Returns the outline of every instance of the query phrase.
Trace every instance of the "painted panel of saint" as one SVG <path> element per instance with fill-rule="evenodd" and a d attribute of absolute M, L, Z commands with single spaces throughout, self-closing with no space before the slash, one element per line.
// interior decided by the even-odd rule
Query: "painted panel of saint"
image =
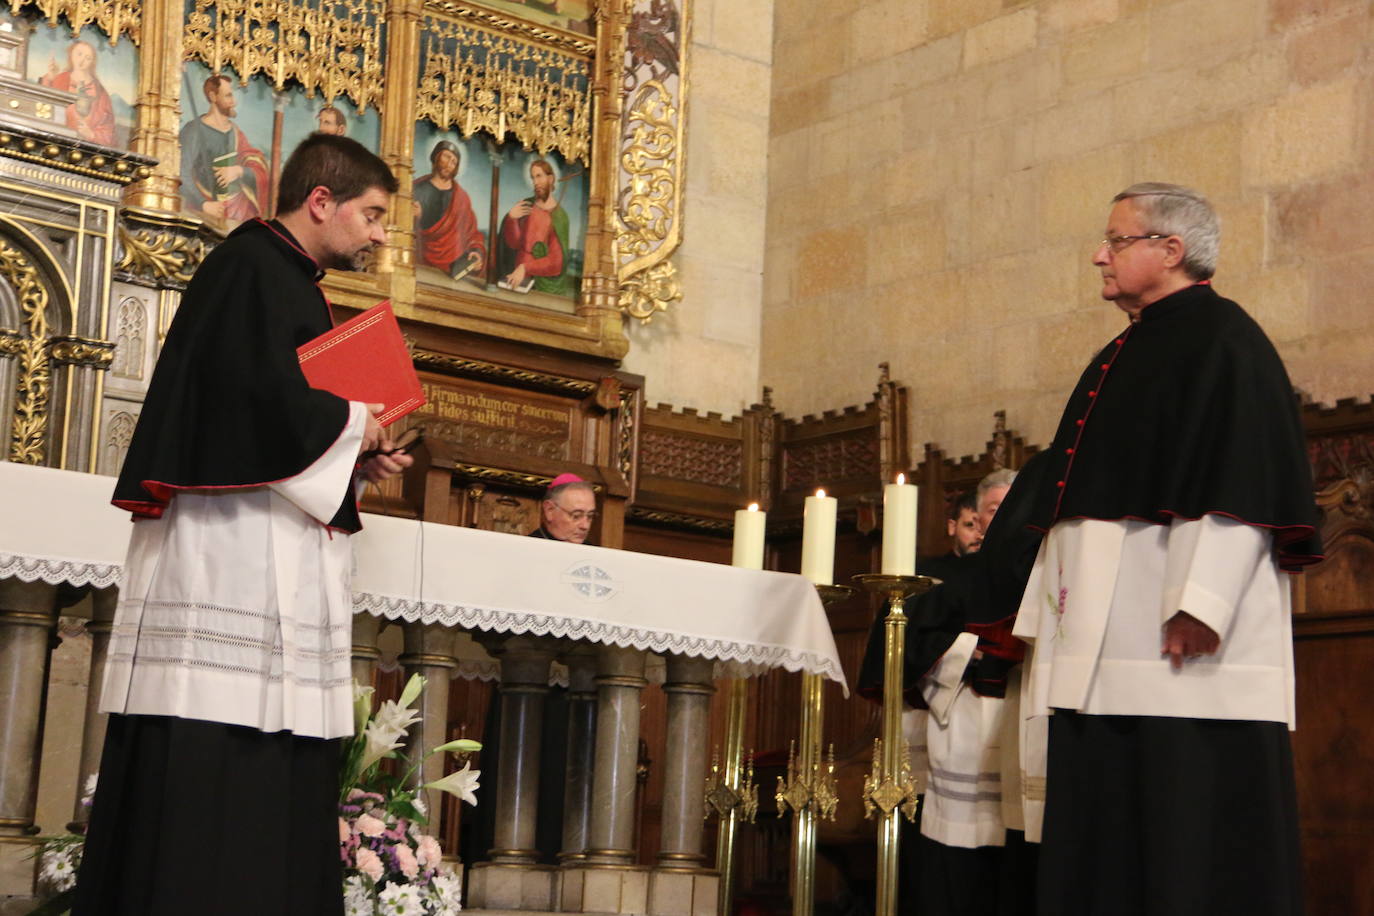
<path fill-rule="evenodd" d="M 308 98 L 304 90 L 295 86 L 278 93 L 263 76 L 252 77 L 245 87 L 230 69 L 216 75 L 198 61 L 185 64 L 182 90 L 181 165 L 181 191 L 184 208 L 226 233 L 245 219 L 270 216 L 274 211 L 275 192 L 283 162 L 300 141 L 316 130 L 351 136 L 376 151 L 380 138 L 380 119 L 375 108 L 359 113 L 348 99 Z"/>
<path fill-rule="evenodd" d="M 567 312 L 574 309 L 582 273 L 587 221 L 588 183 L 584 169 L 554 153 L 544 155 L 522 149 L 518 142 L 499 144 L 483 133 L 464 140 L 457 132 L 439 131 L 425 120 L 416 126 L 414 199 L 417 279 L 424 284 L 483 293 L 509 301 Z"/>
<path fill-rule="evenodd" d="M 479 5 L 516 16 L 535 23 L 552 26 L 574 32 L 591 35 L 592 31 L 592 10 L 590 0 L 477 0 Z"/>
<path fill-rule="evenodd" d="M 125 35 L 112 47 L 108 37 L 96 26 L 87 26 L 75 35 L 66 25 L 50 26 L 44 21 L 24 20 L 32 29 L 27 50 L 26 78 L 32 82 L 74 93 L 77 98 L 65 108 L 64 123 L 86 141 L 119 149 L 127 149 L 135 119 L 134 106 L 137 96 L 139 53 L 137 46 Z"/>

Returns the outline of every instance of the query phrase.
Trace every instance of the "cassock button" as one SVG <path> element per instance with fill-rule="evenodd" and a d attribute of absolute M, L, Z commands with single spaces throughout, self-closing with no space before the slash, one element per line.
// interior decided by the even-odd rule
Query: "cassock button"
<path fill-rule="evenodd" d="M 1065 450 L 1067 455 L 1073 455 L 1074 453 L 1074 449 L 1070 447 Z"/>
<path fill-rule="evenodd" d="M 1075 421 L 1076 425 L 1080 427 L 1084 425 L 1084 420 L 1082 419 L 1078 419 Z"/>
<path fill-rule="evenodd" d="M 1103 363 L 1105 364 L 1101 364 L 1100 368 L 1103 372 L 1108 371 L 1110 367 L 1109 364 Z"/>
<path fill-rule="evenodd" d="M 1087 395 L 1091 398 L 1095 398 L 1097 393 L 1096 390 L 1090 390 Z"/>
<path fill-rule="evenodd" d="M 1064 480 L 1061 480 L 1057 482 L 1057 487 L 1062 488 L 1066 485 Z"/>
<path fill-rule="evenodd" d="M 1119 347 L 1124 344 L 1124 338 L 1119 338 L 1115 340 L 1115 344 Z"/>

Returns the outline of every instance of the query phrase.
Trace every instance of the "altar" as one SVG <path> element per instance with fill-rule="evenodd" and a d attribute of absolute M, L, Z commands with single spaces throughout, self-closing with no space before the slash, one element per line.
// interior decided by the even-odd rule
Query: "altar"
<path fill-rule="evenodd" d="M 490 862 L 470 863 L 469 903 L 474 907 L 638 913 L 676 913 L 686 898 L 695 913 L 717 912 L 717 876 L 702 849 L 710 698 L 718 679 L 746 677 L 777 668 L 825 677 L 848 690 L 830 627 L 814 586 L 801 576 L 365 514 L 363 531 L 354 536 L 355 677 L 372 682 L 379 623 L 389 620 L 405 628 L 405 667 L 442 683 L 473 656 L 458 649 L 458 635 L 466 632 L 498 659 L 505 715 L 522 726 L 501 731 L 500 772 L 483 774 L 497 785 L 497 836 Z M 108 504 L 113 478 L 7 462 L 0 464 L 0 502 L 14 521 L 0 529 L 0 626 L 6 631 L 4 669 L 26 685 L 0 713 L 0 733 L 10 736 L 0 754 L 0 816 L 5 823 L 32 825 L 48 643 L 45 637 L 63 596 L 78 587 L 96 590 L 91 630 L 101 636 L 93 653 L 82 756 L 82 779 L 97 771 L 104 719 L 94 705 L 131 524 L 126 513 Z M 537 737 L 555 660 L 562 662 L 570 691 L 567 791 L 560 867 L 538 865 L 534 843 L 539 757 Z M 637 865 L 631 813 L 639 738 L 640 691 L 656 676 L 669 697 L 661 848 L 654 866 Z M 422 721 L 409 737 L 412 749 L 446 741 L 448 691 L 434 690 L 422 697 Z M 443 758 L 430 758 L 418 778 L 429 782 L 443 776 Z"/>

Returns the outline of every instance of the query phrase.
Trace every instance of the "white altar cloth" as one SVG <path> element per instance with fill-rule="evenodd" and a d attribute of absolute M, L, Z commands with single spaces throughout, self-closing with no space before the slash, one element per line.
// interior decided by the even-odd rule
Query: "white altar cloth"
<path fill-rule="evenodd" d="M 748 675 L 776 667 L 819 674 L 847 687 L 828 621 L 813 585 L 798 575 L 737 569 L 727 566 L 365 514 L 363 531 L 353 537 L 355 551 L 354 608 L 393 620 L 421 621 L 478 630 L 546 635 L 709 658 L 723 663 L 721 675 Z M 128 513 L 109 505 L 115 479 L 0 461 L 0 578 L 103 587 L 118 584 L 131 530 Z"/>

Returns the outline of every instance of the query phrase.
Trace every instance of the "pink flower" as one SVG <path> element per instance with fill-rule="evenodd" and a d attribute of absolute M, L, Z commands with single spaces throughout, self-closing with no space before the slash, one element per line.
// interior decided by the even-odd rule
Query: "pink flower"
<path fill-rule="evenodd" d="M 407 878 L 414 878 L 419 870 L 415 854 L 408 845 L 399 845 L 394 849 L 398 868 Z"/>
<path fill-rule="evenodd" d="M 419 859 L 429 869 L 437 866 L 445 852 L 438 847 L 438 840 L 425 833 L 419 840 Z"/>
<path fill-rule="evenodd" d="M 357 850 L 356 861 L 358 869 L 375 882 L 380 880 L 384 871 L 381 859 L 372 851 L 364 846 Z"/>
<path fill-rule="evenodd" d="M 351 830 L 348 824 L 343 818 L 339 818 L 339 835 L 340 843 L 344 843 L 347 842 L 351 835 Z"/>
<path fill-rule="evenodd" d="M 421 863 L 430 868 L 437 866 L 441 862 L 442 853 L 440 845 L 435 837 L 428 835 L 422 835 L 418 841 L 418 858 Z"/>
<path fill-rule="evenodd" d="M 383 821 L 369 814 L 361 814 L 356 821 L 356 827 L 358 832 L 368 837 L 377 837 L 387 829 Z"/>

